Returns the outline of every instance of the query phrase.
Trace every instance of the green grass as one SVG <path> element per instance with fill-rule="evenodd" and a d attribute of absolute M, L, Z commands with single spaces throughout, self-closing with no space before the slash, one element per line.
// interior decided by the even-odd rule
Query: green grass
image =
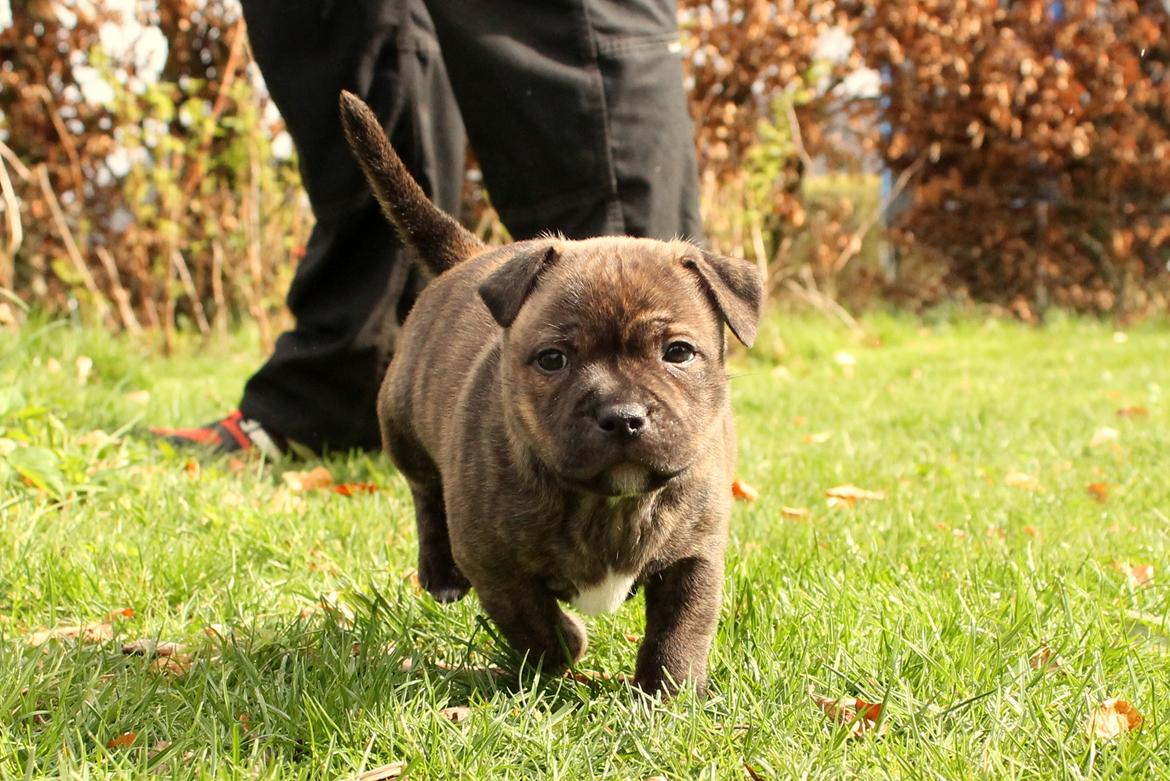
<path fill-rule="evenodd" d="M 338 481 L 374 481 L 386 490 L 348 498 L 331 492 L 293 494 L 281 486 L 280 467 L 209 459 L 197 465 L 134 434 L 143 424 L 200 422 L 230 407 L 260 356 L 246 334 L 163 358 L 130 341 L 57 323 L 0 334 L 0 768 L 0 778 L 77 777 L 346 778 L 365 768 L 403 759 L 410 778 L 743 778 L 745 762 L 762 778 L 1101 778 L 1170 776 L 1170 599 L 1167 587 L 1170 520 L 1170 326 L 1149 323 L 1118 343 L 1106 324 L 1064 319 L 1041 331 L 995 320 L 869 318 L 863 338 L 807 316 L 772 318 L 752 356 L 737 357 L 733 385 L 741 439 L 739 472 L 763 497 L 735 507 L 722 620 L 711 662 L 713 695 L 650 705 L 616 679 L 576 682 L 446 668 L 494 663 L 505 654 L 473 599 L 442 609 L 404 580 L 416 553 L 410 502 L 392 467 L 379 456 L 354 455 L 326 461 Z M 613 617 L 588 620 L 592 642 L 581 668 L 614 676 L 631 672 L 641 620 L 637 599 Z M 812 704 L 808 689 L 884 702 L 885 736 L 851 739 Z M 1087 742 L 1082 729 L 1090 709 L 1109 696 L 1132 701 L 1146 718 L 1142 729 L 1113 743 Z M 143 637 L 184 642 L 194 656 L 189 672 L 178 677 L 153 670 L 149 659 L 121 654 L 121 643 Z M 36 630 L 104 620 L 109 610 L 126 607 L 135 615 L 115 622 L 113 641 L 28 643 Z M 886 500 L 827 509 L 824 490 L 842 483 L 886 492 Z M 308 606 L 334 591 L 355 611 L 352 627 Z M 1154 564 L 1154 580 L 1138 586 L 1116 570 L 1116 561 Z M 1027 660 L 1045 644 L 1055 652 L 1056 669 L 1035 670 Z M 1004 485 L 1011 471 L 1035 477 L 1035 491 Z M 94 369 L 84 386 L 74 376 L 78 356 L 91 357 Z M 471 718 L 452 724 L 439 711 L 468 704 Z M 1089 446 L 1102 426 L 1117 429 L 1117 440 Z M 808 520 L 785 519 L 783 506 L 809 508 Z M 1102 504 L 1085 487 L 1097 482 L 1110 486 Z M 111 739 L 135 732 L 130 746 L 106 748 Z M 1120 417 L 1119 407 L 1148 409 L 1145 417 Z"/>

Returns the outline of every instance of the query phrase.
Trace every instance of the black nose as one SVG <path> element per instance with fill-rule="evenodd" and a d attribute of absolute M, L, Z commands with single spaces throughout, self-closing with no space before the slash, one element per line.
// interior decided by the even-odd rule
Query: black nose
<path fill-rule="evenodd" d="M 643 405 L 635 403 L 606 404 L 597 409 L 596 418 L 598 426 L 606 436 L 618 441 L 628 441 L 638 438 L 642 433 L 647 423 L 647 411 Z"/>

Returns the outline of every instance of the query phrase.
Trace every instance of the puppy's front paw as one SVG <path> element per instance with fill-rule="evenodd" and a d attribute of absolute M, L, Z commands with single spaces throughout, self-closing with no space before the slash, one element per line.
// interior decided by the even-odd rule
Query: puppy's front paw
<path fill-rule="evenodd" d="M 421 585 L 437 601 L 445 604 L 457 601 L 464 597 L 470 590 L 470 583 L 454 563 L 440 564 L 422 560 L 419 567 L 419 580 Z"/>

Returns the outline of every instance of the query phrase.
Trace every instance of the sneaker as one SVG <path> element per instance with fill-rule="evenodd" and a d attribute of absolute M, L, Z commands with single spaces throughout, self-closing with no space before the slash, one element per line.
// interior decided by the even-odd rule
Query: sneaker
<path fill-rule="evenodd" d="M 151 427 L 150 432 L 177 446 L 206 448 L 217 453 L 228 453 L 256 449 L 269 458 L 275 459 L 283 455 L 289 444 L 285 438 L 266 430 L 259 422 L 245 417 L 237 410 L 220 420 L 195 428 L 171 428 Z"/>

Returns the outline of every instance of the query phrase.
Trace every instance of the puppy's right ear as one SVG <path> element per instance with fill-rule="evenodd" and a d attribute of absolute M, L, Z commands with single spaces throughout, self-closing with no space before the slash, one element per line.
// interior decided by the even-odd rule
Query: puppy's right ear
<path fill-rule="evenodd" d="M 504 328 L 510 327 L 515 320 L 522 305 L 535 288 L 541 273 L 556 260 L 557 254 L 554 246 L 542 245 L 534 248 L 521 250 L 485 279 L 478 288 L 479 294 L 497 323 Z"/>

